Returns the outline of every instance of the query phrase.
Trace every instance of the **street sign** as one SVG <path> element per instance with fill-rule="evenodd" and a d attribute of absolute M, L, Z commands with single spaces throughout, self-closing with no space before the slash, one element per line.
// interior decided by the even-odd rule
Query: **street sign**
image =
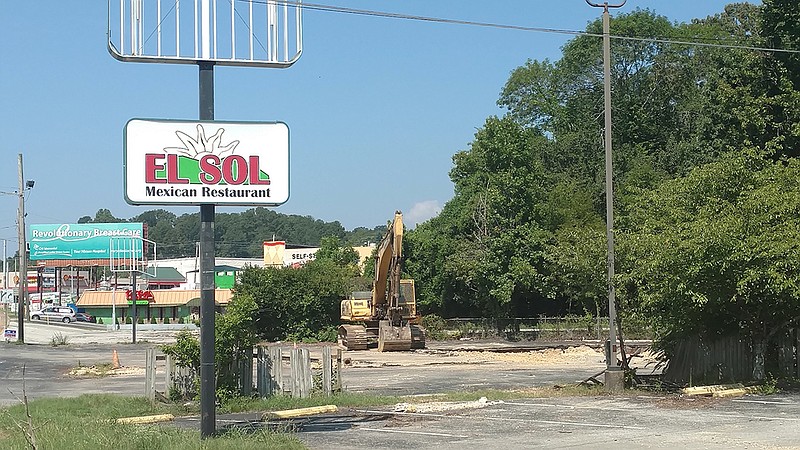
<path fill-rule="evenodd" d="M 126 202 L 135 205 L 199 205 L 204 204 L 250 206 L 276 206 L 286 202 L 289 196 L 289 130 L 286 124 L 278 122 L 239 122 L 156 120 L 133 119 L 127 123 L 124 134 L 125 190 Z"/>

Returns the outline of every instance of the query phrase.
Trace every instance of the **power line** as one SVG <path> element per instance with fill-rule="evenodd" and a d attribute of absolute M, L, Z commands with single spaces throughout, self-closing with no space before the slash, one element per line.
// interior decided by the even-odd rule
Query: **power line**
<path fill-rule="evenodd" d="M 583 31 L 541 27 L 535 27 L 445 18 L 360 9 L 330 5 L 310 3 L 299 3 L 289 0 L 271 0 L 292 7 L 327 12 L 396 19 L 480 27 L 530 32 L 537 32 L 603 38 L 602 33 L 592 33 Z M 701 42 L 705 38 L 696 37 L 700 40 L 682 40 L 659 37 L 642 37 L 611 34 L 611 39 L 705 47 L 736 49 L 766 52 L 800 54 L 800 50 L 795 50 L 771 47 L 755 46 L 714 42 Z M 253 3 L 267 5 L 267 0 L 254 0 Z M 248 0 L 234 0 L 243 2 Z"/>

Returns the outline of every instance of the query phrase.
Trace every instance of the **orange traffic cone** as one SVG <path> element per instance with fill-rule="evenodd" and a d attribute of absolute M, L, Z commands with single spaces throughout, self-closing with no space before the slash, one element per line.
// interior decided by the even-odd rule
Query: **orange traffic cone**
<path fill-rule="evenodd" d="M 112 355 L 112 368 L 115 369 L 119 369 L 121 366 L 119 360 L 118 354 L 116 349 L 114 349 Z"/>

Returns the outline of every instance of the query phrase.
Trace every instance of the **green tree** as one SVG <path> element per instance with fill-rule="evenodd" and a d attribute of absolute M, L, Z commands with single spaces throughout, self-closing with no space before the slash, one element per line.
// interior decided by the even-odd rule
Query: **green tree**
<path fill-rule="evenodd" d="M 768 47 L 789 50 L 800 50 L 800 35 L 798 31 L 800 27 L 800 3 L 793 0 L 763 0 L 762 20 L 764 37 Z M 786 70 L 786 75 L 791 79 L 794 89 L 800 89 L 800 53 L 777 52 L 772 54 L 768 54 L 768 58 L 773 59 Z"/>
<path fill-rule="evenodd" d="M 101 208 L 95 214 L 93 219 L 87 221 L 88 216 L 85 216 L 80 219 L 85 221 L 80 223 L 115 223 L 126 222 L 125 219 L 118 218 L 113 215 L 109 209 Z"/>
<path fill-rule="evenodd" d="M 319 261 L 313 261 L 300 268 L 262 268 L 252 267 L 244 269 L 236 288 L 236 294 L 252 298 L 257 306 L 253 326 L 261 338 L 272 341 L 290 339 L 295 340 L 328 338 L 335 337 L 335 332 L 331 337 L 331 329 L 338 324 L 340 300 L 348 294 L 352 273 L 349 268 L 339 266 L 331 261 L 323 259 Z"/>
<path fill-rule="evenodd" d="M 258 336 L 255 326 L 255 316 L 258 307 L 254 299 L 247 295 L 235 295 L 229 303 L 224 314 L 216 314 L 215 323 L 215 350 L 216 372 L 216 385 L 218 397 L 233 396 L 241 395 L 238 391 L 238 384 L 239 362 L 253 358 L 253 348 L 258 341 Z"/>
<path fill-rule="evenodd" d="M 334 236 L 330 236 L 321 238 L 319 250 L 315 254 L 316 259 L 327 259 L 340 266 L 355 269 L 355 276 L 358 271 L 359 255 L 350 245 L 343 246 L 339 238 Z"/>
<path fill-rule="evenodd" d="M 540 148 L 548 143 L 542 134 L 532 129 L 526 129 L 509 117 L 501 118 L 490 117 L 479 131 L 469 150 L 456 153 L 450 176 L 455 186 L 455 197 L 447 203 L 438 217 L 422 225 L 409 236 L 408 270 L 414 278 L 420 280 L 420 297 L 423 308 L 431 306 L 447 311 L 476 315 L 485 314 L 497 317 L 527 313 L 541 290 L 543 279 L 543 249 L 551 234 L 540 225 L 548 221 L 548 212 L 543 207 L 548 179 L 541 162 Z M 439 295 L 434 295 L 433 287 L 442 291 Z M 441 274 L 434 274 L 431 270 L 440 270 Z M 440 232 L 444 238 L 436 237 Z"/>
<path fill-rule="evenodd" d="M 800 234 L 800 186 L 797 182 L 800 172 L 800 161 L 792 160 L 788 164 L 774 163 L 759 156 L 733 155 L 694 170 L 686 177 L 666 182 L 657 189 L 643 193 L 627 224 L 622 244 L 627 248 L 626 277 L 621 281 L 630 296 L 632 291 L 640 302 L 642 313 L 653 318 L 657 326 L 661 346 L 669 351 L 676 340 L 696 334 L 710 336 L 743 333 L 753 341 L 758 361 L 764 361 L 765 344 L 772 336 L 800 323 Z M 755 378 L 764 378 L 764 366 L 757 364 Z"/>

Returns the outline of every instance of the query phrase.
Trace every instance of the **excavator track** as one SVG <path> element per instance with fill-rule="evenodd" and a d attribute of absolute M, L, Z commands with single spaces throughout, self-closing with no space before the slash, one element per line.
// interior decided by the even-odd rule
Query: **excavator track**
<path fill-rule="evenodd" d="M 424 349 L 426 345 L 425 338 L 425 333 L 424 329 L 419 325 L 414 324 L 410 325 L 411 331 L 411 349 Z"/>
<path fill-rule="evenodd" d="M 368 346 L 368 335 L 365 327 L 361 325 L 340 325 L 338 329 L 338 339 L 340 344 L 344 346 L 348 350 L 366 350 Z"/>

